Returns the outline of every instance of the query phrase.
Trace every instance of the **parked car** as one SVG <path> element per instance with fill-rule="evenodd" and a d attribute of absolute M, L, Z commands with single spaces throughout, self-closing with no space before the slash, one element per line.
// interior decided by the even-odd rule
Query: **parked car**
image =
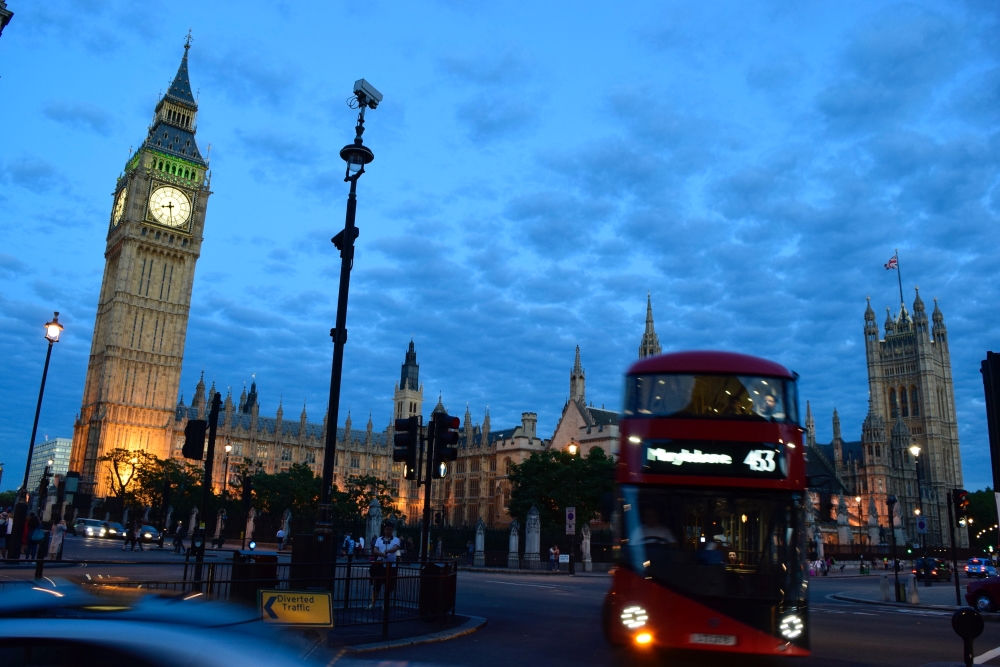
<path fill-rule="evenodd" d="M 102 525 L 106 532 L 104 536 L 105 538 L 119 539 L 123 537 L 126 531 L 126 530 L 120 523 L 114 522 L 103 522 Z"/>
<path fill-rule="evenodd" d="M 990 577 L 976 581 L 972 581 L 967 584 L 965 599 L 969 605 L 981 612 L 992 612 L 997 611 L 1000 600 L 1000 577 Z"/>
<path fill-rule="evenodd" d="M 989 560 L 981 558 L 970 558 L 965 567 L 966 574 L 971 578 L 975 577 L 984 578 L 991 576 L 996 576 L 996 569 L 991 565 Z"/>
<path fill-rule="evenodd" d="M 73 535 L 87 537 L 104 537 L 106 533 L 106 529 L 102 521 L 94 519 L 79 518 L 73 523 L 72 530 Z"/>
<path fill-rule="evenodd" d="M 925 572 L 925 560 L 930 562 L 931 572 L 931 581 L 951 581 L 952 574 L 950 566 L 945 560 L 934 558 L 919 558 L 914 560 L 912 571 L 921 582 L 924 578 Z"/>

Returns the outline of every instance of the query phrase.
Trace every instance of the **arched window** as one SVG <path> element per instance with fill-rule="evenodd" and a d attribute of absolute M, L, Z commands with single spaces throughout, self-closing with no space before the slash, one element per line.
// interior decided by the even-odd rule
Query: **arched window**
<path fill-rule="evenodd" d="M 875 455 L 876 457 L 880 457 L 881 455 L 880 451 L 880 447 L 881 446 L 877 445 L 875 447 Z"/>
<path fill-rule="evenodd" d="M 509 476 L 512 471 L 512 461 L 508 456 L 504 461 L 504 467 L 505 475 Z"/>
<path fill-rule="evenodd" d="M 871 445 L 869 445 L 868 448 L 868 453 L 869 457 L 873 457 L 873 449 Z"/>
<path fill-rule="evenodd" d="M 890 388 L 888 394 L 889 406 L 889 410 L 890 416 L 894 418 L 898 416 L 898 411 L 896 397 L 896 392 L 894 388 Z"/>
<path fill-rule="evenodd" d="M 907 392 L 905 387 L 900 387 L 899 391 L 899 395 L 901 407 L 901 413 L 903 417 L 909 417 L 909 410 L 908 403 Z"/>
<path fill-rule="evenodd" d="M 911 414 L 915 417 L 920 415 L 919 400 L 919 396 L 917 388 L 914 386 L 910 386 L 910 406 Z"/>

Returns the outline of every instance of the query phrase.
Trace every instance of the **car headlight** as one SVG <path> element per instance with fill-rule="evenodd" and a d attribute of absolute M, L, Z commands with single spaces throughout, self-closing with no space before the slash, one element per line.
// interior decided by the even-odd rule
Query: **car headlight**
<path fill-rule="evenodd" d="M 106 534 L 106 530 L 102 528 L 100 531 L 100 536 L 104 536 Z"/>
<path fill-rule="evenodd" d="M 86 531 L 87 535 L 93 535 L 93 529 L 91 528 L 87 528 Z"/>
<path fill-rule="evenodd" d="M 116 534 L 116 530 L 112 529 L 108 531 L 111 534 Z"/>
<path fill-rule="evenodd" d="M 636 629 L 646 625 L 648 618 L 648 614 L 646 610 L 641 607 L 636 605 L 632 605 L 622 610 L 621 616 L 621 620 L 624 625 L 630 629 Z"/>
<path fill-rule="evenodd" d="M 779 631 L 782 636 L 789 640 L 795 639 L 801 635 L 804 629 L 804 623 L 800 616 L 796 614 L 787 614 L 782 620 L 779 627 Z"/>
<path fill-rule="evenodd" d="M 151 533 L 145 533 L 143 537 L 150 538 L 152 537 Z"/>

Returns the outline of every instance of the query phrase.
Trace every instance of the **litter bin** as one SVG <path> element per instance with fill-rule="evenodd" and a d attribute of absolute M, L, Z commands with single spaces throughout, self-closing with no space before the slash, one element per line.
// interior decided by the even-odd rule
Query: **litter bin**
<path fill-rule="evenodd" d="M 276 588 L 279 582 L 277 570 L 278 566 L 278 557 L 276 553 L 272 553 L 252 551 L 238 551 L 233 554 L 231 577 L 230 600 L 245 603 L 256 604 L 258 588 Z"/>
<path fill-rule="evenodd" d="M 419 598 L 419 615 L 422 620 L 439 620 L 454 610 L 456 593 L 455 576 L 452 563 L 427 563 L 421 567 Z"/>

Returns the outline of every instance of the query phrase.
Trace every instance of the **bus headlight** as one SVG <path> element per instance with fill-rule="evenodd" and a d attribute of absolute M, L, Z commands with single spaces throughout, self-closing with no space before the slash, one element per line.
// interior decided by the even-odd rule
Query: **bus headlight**
<path fill-rule="evenodd" d="M 650 644 L 652 641 L 652 637 L 651 633 L 647 632 L 641 632 L 635 636 L 635 641 L 638 645 L 642 645 L 642 646 Z"/>
<path fill-rule="evenodd" d="M 622 623 L 630 629 L 636 629 L 645 626 L 648 619 L 648 615 L 646 610 L 636 605 L 632 605 L 622 610 L 621 617 Z"/>
<path fill-rule="evenodd" d="M 797 638 L 802 634 L 804 627 L 804 623 L 800 616 L 796 614 L 789 614 L 782 618 L 779 628 L 780 634 L 786 639 L 791 640 Z"/>

